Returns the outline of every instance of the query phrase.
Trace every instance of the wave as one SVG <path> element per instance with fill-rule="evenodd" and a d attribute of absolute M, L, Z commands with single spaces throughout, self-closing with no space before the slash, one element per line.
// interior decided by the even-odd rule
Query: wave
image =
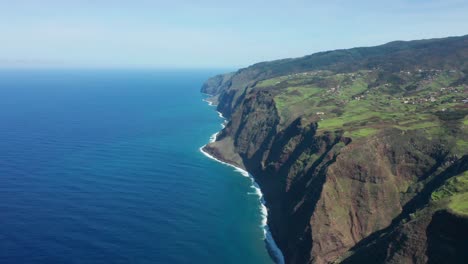
<path fill-rule="evenodd" d="M 264 240 L 266 241 L 267 249 L 270 255 L 275 262 L 279 264 L 284 264 L 284 257 L 281 251 L 275 242 L 267 223 L 268 215 L 268 210 L 261 189 L 257 183 L 252 175 L 247 171 L 234 165 L 220 160 L 216 158 L 212 155 L 208 153 L 203 149 L 206 145 L 199 148 L 200 152 L 204 154 L 207 157 L 227 166 L 231 167 L 245 177 L 248 177 L 251 181 L 251 188 L 254 189 L 254 193 L 248 193 L 248 194 L 257 196 L 260 202 L 260 211 L 262 219 L 261 222 L 261 226 L 263 230 L 264 236 Z M 217 110 L 219 117 L 223 119 L 223 123 L 221 125 L 223 129 L 225 128 L 227 121 L 225 117 Z M 221 132 L 217 132 L 210 136 L 210 143 L 215 142 L 217 135 Z M 208 103 L 209 106 L 214 106 L 213 104 L 205 99 L 202 100 Z"/>
<path fill-rule="evenodd" d="M 203 101 L 208 103 L 209 106 L 218 106 L 216 105 L 212 102 L 206 99 L 203 99 Z"/>

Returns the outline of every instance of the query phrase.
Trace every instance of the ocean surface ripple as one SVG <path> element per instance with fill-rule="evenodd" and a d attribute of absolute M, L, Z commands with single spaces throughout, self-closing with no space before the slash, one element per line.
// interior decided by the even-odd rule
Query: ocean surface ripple
<path fill-rule="evenodd" d="M 0 263 L 273 263 L 265 246 L 263 223 L 265 216 L 259 209 L 259 198 L 250 178 L 238 176 L 236 171 L 205 158 L 199 151 L 199 146 L 206 143 L 208 135 L 219 129 L 220 118 L 203 101 L 199 89 L 203 81 L 219 71 L 73 70 L 25 70 L 0 70 L 0 124 L 0 242 Z"/>

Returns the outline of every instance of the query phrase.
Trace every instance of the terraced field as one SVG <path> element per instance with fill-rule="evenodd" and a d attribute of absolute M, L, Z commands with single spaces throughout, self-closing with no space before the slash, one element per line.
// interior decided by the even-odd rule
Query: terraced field
<path fill-rule="evenodd" d="M 275 94 L 274 98 L 277 109 L 281 117 L 281 123 L 284 127 L 298 117 L 306 118 L 312 122 L 318 121 L 319 127 L 319 133 L 330 131 L 343 130 L 346 136 L 356 140 L 376 134 L 381 129 L 392 127 L 405 131 L 412 130 L 419 130 L 429 137 L 441 137 L 449 141 L 454 141 L 454 152 L 461 154 L 468 149 L 467 122 L 468 104 L 462 101 L 468 98 L 468 87 L 464 84 L 455 83 L 465 74 L 454 70 L 418 70 L 414 72 L 400 72 L 387 77 L 378 69 L 336 74 L 326 71 L 308 72 L 277 77 L 259 82 L 254 88 L 268 90 Z"/>

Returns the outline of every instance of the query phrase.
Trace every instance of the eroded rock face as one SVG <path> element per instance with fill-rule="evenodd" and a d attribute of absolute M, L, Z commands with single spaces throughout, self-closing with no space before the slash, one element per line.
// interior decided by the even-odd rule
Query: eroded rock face
<path fill-rule="evenodd" d="M 255 89 L 255 83 L 265 77 L 285 72 L 283 68 L 266 71 L 261 67 L 244 69 L 231 76 L 229 81 L 219 76 L 203 90 L 217 93 L 219 104 L 217 109 L 230 119 L 227 125 L 219 134 L 215 142 L 206 146 L 205 150 L 222 160 L 246 169 L 254 176 L 262 189 L 269 212 L 268 224 L 278 245 L 283 252 L 287 263 L 330 263 L 334 262 L 359 263 L 440 263 L 439 254 L 448 254 L 452 263 L 468 258 L 462 250 L 468 240 L 450 228 L 443 230 L 444 224 L 452 224 L 464 232 L 467 227 L 466 219 L 460 216 L 454 218 L 449 212 L 443 213 L 430 203 L 430 194 L 447 179 L 468 169 L 468 156 L 452 156 L 446 142 L 436 137 L 431 138 L 417 131 L 406 131 L 395 128 L 379 130 L 375 135 L 354 139 L 345 136 L 345 130 L 320 131 L 320 124 L 315 120 L 299 116 L 286 123 L 281 119 L 276 102 L 274 89 Z M 290 72 L 300 71 L 300 67 L 293 67 Z M 312 68 L 319 64 L 306 64 Z M 327 68 L 334 68 L 333 64 L 327 64 Z M 221 85 L 215 89 L 209 88 L 214 85 Z M 280 65 L 291 63 L 288 59 Z"/>
<path fill-rule="evenodd" d="M 229 73 L 227 74 L 223 74 L 217 75 L 207 80 L 202 86 L 201 90 L 203 93 L 213 95 L 221 93 L 221 90 L 224 89 L 230 85 L 230 80 L 233 75 L 233 73 Z"/>
<path fill-rule="evenodd" d="M 276 112 L 274 102 L 266 93 L 248 94 L 232 115 L 231 120 L 219 136 L 218 141 L 207 146 L 207 150 L 223 160 L 245 168 L 254 174 L 263 191 L 269 208 L 269 223 L 274 236 L 283 252 L 288 263 L 328 263 L 339 259 L 360 241 L 372 234 L 387 227 L 402 213 L 403 207 L 411 198 L 418 194 L 417 185 L 430 176 L 434 169 L 441 167 L 445 160 L 446 153 L 440 144 L 414 134 L 403 134 L 399 130 L 386 131 L 366 140 L 354 142 L 342 136 L 341 132 L 320 135 L 316 134 L 317 123 L 303 124 L 299 118 L 282 130 L 278 129 L 279 118 Z"/>
<path fill-rule="evenodd" d="M 447 153 L 439 142 L 429 140 L 416 134 L 404 134 L 398 130 L 385 131 L 369 139 L 353 142 L 348 138 L 344 138 L 341 132 L 317 135 L 317 123 L 305 123 L 299 118 L 283 129 L 278 128 L 279 120 L 272 97 L 265 93 L 260 92 L 246 95 L 241 104 L 237 107 L 225 129 L 220 133 L 216 142 L 207 146 L 206 150 L 223 160 L 245 168 L 254 174 L 263 191 L 269 208 L 269 225 L 288 263 L 329 263 L 344 257 L 356 244 L 374 233 L 387 227 L 401 214 L 406 203 L 418 194 L 418 185 L 431 176 L 436 168 L 442 168 Z M 423 252 L 425 247 L 414 249 L 416 252 Z M 424 241 L 425 235 L 419 237 Z M 426 256 L 417 259 L 425 260 Z"/>
<path fill-rule="evenodd" d="M 440 151 L 440 147 L 424 138 L 420 138 L 416 135 L 407 135 L 403 138 L 395 131 L 386 131 L 386 132 L 370 139 L 357 143 L 352 143 L 342 149 L 335 162 L 328 167 L 325 183 L 319 200 L 311 220 L 312 236 L 315 240 L 312 245 L 312 254 L 318 262 L 326 263 L 335 260 L 360 241 L 375 232 L 389 226 L 396 217 L 400 214 L 408 199 L 418 193 L 408 192 L 408 188 L 426 178 L 444 157 L 445 153 Z M 394 141 L 400 141 L 398 146 Z"/>

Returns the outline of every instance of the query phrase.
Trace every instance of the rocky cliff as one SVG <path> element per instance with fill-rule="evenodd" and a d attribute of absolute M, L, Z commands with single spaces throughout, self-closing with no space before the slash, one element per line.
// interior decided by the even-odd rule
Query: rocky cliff
<path fill-rule="evenodd" d="M 256 179 L 263 191 L 269 212 L 268 224 L 278 245 L 283 252 L 287 263 L 468 263 L 468 231 L 468 105 L 464 100 L 468 99 L 468 36 L 406 42 L 394 42 L 375 47 L 323 52 L 300 58 L 260 63 L 230 74 L 217 76 L 207 81 L 202 88 L 218 105 L 217 109 L 230 120 L 213 142 L 204 149 L 222 160 L 247 169 Z"/>

